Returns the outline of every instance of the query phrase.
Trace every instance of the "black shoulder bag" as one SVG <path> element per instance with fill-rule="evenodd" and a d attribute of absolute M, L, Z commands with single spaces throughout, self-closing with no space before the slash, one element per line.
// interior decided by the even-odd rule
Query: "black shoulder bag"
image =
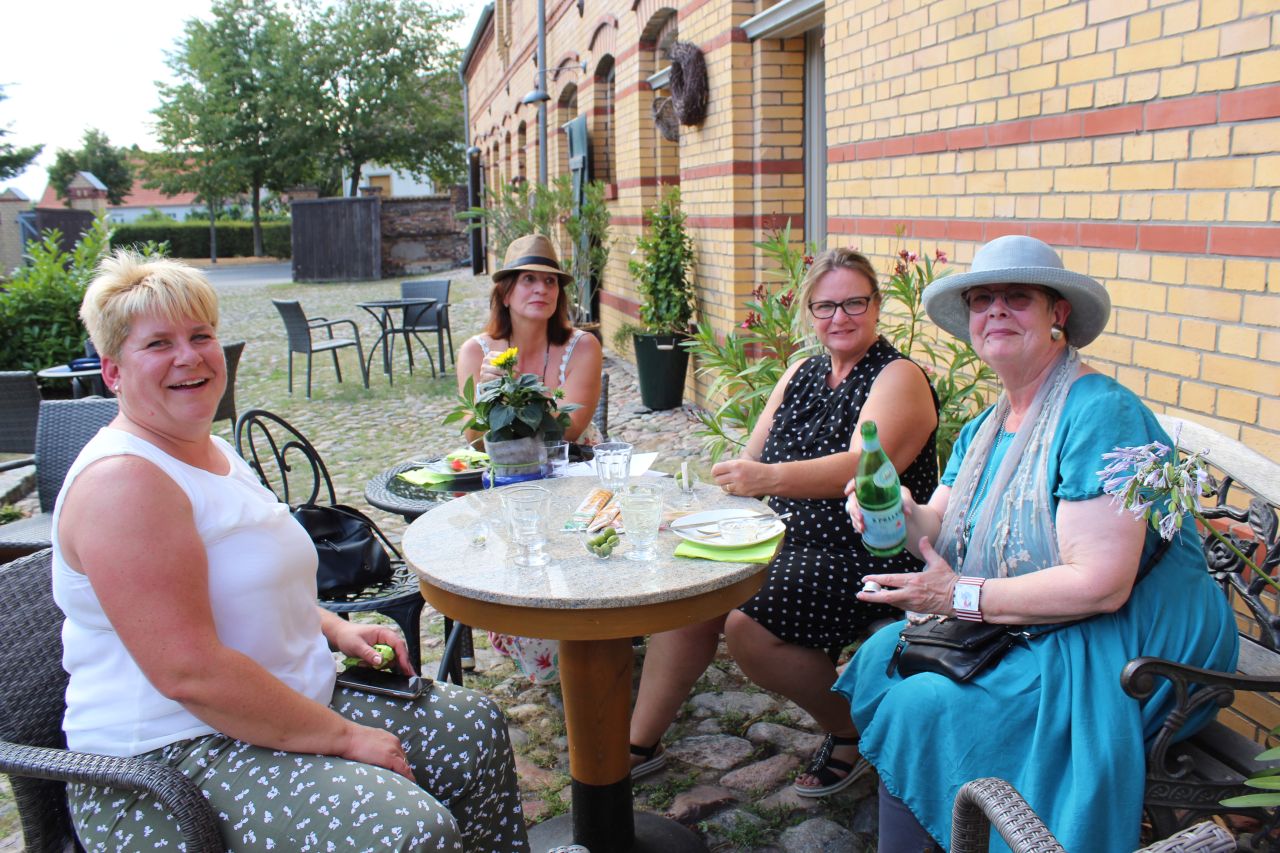
<path fill-rule="evenodd" d="M 374 523 L 360 511 L 344 505 L 329 506 L 309 504 L 296 507 L 291 514 L 311 537 L 318 555 L 317 588 L 321 597 L 342 595 L 390 580 L 394 574 L 390 557 L 380 541 Z"/>
<path fill-rule="evenodd" d="M 956 618 L 932 619 L 920 624 L 909 624 L 902 629 L 897 646 L 886 667 L 886 675 L 893 675 L 896 669 L 904 678 L 924 671 L 940 674 L 960 683 L 967 682 L 997 662 L 1017 642 L 1024 642 L 1088 620 L 1088 618 L 1041 626 L 1016 626 L 964 620 Z M 1135 587 L 1164 555 L 1170 544 L 1168 540 L 1161 540 L 1160 544 L 1140 570 L 1134 582 Z"/>

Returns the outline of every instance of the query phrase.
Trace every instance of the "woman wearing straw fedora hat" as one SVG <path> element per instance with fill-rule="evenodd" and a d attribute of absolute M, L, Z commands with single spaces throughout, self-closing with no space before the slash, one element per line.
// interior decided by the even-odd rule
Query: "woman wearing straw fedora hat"
<path fill-rule="evenodd" d="M 513 346 L 518 350 L 517 374 L 526 373 L 538 375 L 550 390 L 563 389 L 564 401 L 582 406 L 570 414 L 570 425 L 565 432 L 565 440 L 587 444 L 591 438 L 589 430 L 600 394 L 602 353 L 599 341 L 590 334 L 574 329 L 569 319 L 569 301 L 563 289 L 573 278 L 562 270 L 552 241 L 542 234 L 532 234 L 514 240 L 506 250 L 503 267 L 493 274 L 489 319 L 484 332 L 467 340 L 459 350 L 457 375 L 460 391 L 468 378 L 479 384 L 502 375 L 490 360 Z"/>
<path fill-rule="evenodd" d="M 949 617 L 1028 627 L 1029 637 L 971 680 L 960 682 L 933 671 L 904 676 L 893 665 L 903 622 L 880 631 L 862 646 L 834 688 L 849 700 L 862 754 L 880 773 L 880 845 L 882 853 L 950 846 L 951 807 L 960 785 L 975 778 L 1000 776 L 1022 793 L 1067 850 L 1126 851 L 1137 847 L 1143 787 L 1144 739 L 1153 735 L 1172 706 L 1167 683 L 1142 704 L 1121 691 L 1119 675 L 1128 660 L 1148 654 L 1211 669 L 1234 671 L 1237 645 L 1231 614 L 1210 576 L 1195 536 L 1176 537 L 1167 544 L 1141 520 L 1117 511 L 1102 487 L 1103 454 L 1116 448 L 1171 441 L 1139 397 L 1080 361 L 1078 350 L 1102 334 L 1110 312 L 1109 294 L 1097 280 L 1065 269 L 1054 250 L 1039 240 L 1017 235 L 995 239 L 978 250 L 969 272 L 939 279 L 924 294 L 925 309 L 940 328 L 971 344 L 1004 384 L 997 402 L 963 428 L 940 484 L 925 504 L 903 490 L 909 545 L 926 563 L 922 573 L 869 575 L 882 589 L 858 593 L 859 600 L 891 604 L 925 619 Z M 860 530 L 862 517 L 852 496 L 849 515 Z"/>

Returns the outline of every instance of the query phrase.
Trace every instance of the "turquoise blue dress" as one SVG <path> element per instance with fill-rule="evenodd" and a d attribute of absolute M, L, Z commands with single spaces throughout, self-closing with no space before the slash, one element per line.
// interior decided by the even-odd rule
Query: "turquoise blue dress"
<path fill-rule="evenodd" d="M 1234 671 L 1238 649 L 1236 629 L 1227 602 L 1208 573 L 1193 526 L 1186 525 L 1118 613 L 1101 615 L 1013 648 L 998 665 L 964 685 L 927 672 L 906 678 L 885 673 L 903 622 L 880 630 L 863 645 L 833 688 L 850 700 L 853 721 L 860 732 L 860 751 L 875 767 L 889 792 L 902 800 L 936 841 L 949 849 L 952 802 L 960 787 L 969 780 L 991 776 L 1006 779 L 1023 795 L 1069 852 L 1133 851 L 1138 845 L 1146 744 L 1155 734 L 1174 702 L 1167 682 L 1143 704 L 1123 693 L 1119 679 L 1122 668 L 1132 658 L 1148 654 L 1215 670 Z M 1101 455 L 1117 447 L 1171 441 L 1147 407 L 1133 394 L 1105 375 L 1088 374 L 1075 381 L 1067 397 L 1049 461 L 1055 511 L 1059 501 L 1087 500 L 1104 494 L 1096 472 L 1105 466 Z M 953 485 L 960 463 L 988 409 L 963 429 L 941 482 Z M 1158 547 L 1158 535 L 1149 530 L 1143 560 Z M 1211 718 L 1211 710 L 1184 731 L 1188 734 Z M 990 849 L 1008 850 L 994 831 Z"/>

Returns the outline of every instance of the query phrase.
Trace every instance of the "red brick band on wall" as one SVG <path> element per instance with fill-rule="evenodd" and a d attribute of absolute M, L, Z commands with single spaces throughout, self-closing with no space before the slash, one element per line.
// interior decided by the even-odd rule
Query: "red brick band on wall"
<path fill-rule="evenodd" d="M 1056 246 L 1111 249 L 1160 253 L 1228 255 L 1250 257 L 1280 258 L 1280 226 L 1172 225 L 1168 224 L 1037 221 L 1002 219 L 908 219 L 865 217 L 832 217 L 828 222 L 828 232 L 833 235 L 894 236 L 901 228 L 905 237 L 982 243 L 1007 234 L 1029 235 Z"/>
<path fill-rule="evenodd" d="M 1280 117 L 1280 84 L 1218 94 L 1166 99 L 1145 104 L 1076 112 L 1061 115 L 936 131 L 840 145 L 828 149 L 828 164 L 932 153 L 1087 138 Z"/>

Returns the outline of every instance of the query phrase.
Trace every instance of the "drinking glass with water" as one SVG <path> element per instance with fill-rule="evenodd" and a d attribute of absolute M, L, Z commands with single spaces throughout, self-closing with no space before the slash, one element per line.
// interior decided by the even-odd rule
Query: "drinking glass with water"
<path fill-rule="evenodd" d="M 550 490 L 537 486 L 509 487 L 499 492 L 512 544 L 516 550 L 514 561 L 521 566 L 544 566 L 550 561 L 544 549 L 547 541 L 546 528 L 550 514 Z"/>
<path fill-rule="evenodd" d="M 657 486 L 645 484 L 627 486 L 617 497 L 624 527 L 630 546 L 625 554 L 626 558 L 635 561 L 653 561 L 657 555 L 655 546 L 662 517 L 662 496 Z"/>
<path fill-rule="evenodd" d="M 620 493 L 627 484 L 633 446 L 625 442 L 606 442 L 593 446 L 594 458 L 597 474 L 602 487 L 612 492 Z"/>

